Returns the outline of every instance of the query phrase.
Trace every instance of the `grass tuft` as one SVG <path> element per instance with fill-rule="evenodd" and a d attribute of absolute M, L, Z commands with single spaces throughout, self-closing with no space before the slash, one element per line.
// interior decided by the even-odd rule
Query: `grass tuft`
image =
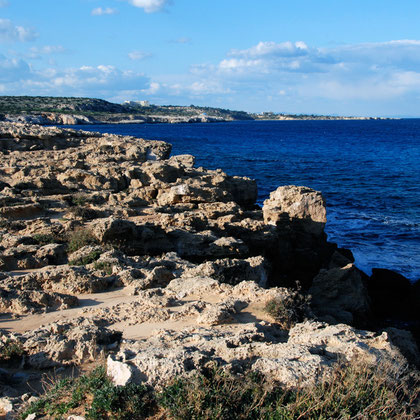
<path fill-rule="evenodd" d="M 102 251 L 98 250 L 96 250 L 83 257 L 73 260 L 69 260 L 69 265 L 79 266 L 83 266 L 94 262 L 100 257 Z"/>
<path fill-rule="evenodd" d="M 90 230 L 86 229 L 78 228 L 80 229 L 75 230 L 69 234 L 68 239 L 68 252 L 74 252 L 83 247 L 89 245 L 97 245 L 98 242 L 96 238 L 95 238 Z"/>
<path fill-rule="evenodd" d="M 19 360 L 25 355 L 25 351 L 22 345 L 19 341 L 11 339 L 7 339 L 5 342 L 0 344 L 0 363 L 10 362 Z"/>
<path fill-rule="evenodd" d="M 104 271 L 107 275 L 111 275 L 113 271 L 113 265 L 111 262 L 105 261 L 97 261 L 99 262 L 95 262 L 94 267 L 95 270 L 99 270 Z"/>
<path fill-rule="evenodd" d="M 298 291 L 297 291 L 292 294 L 283 298 L 274 298 L 268 301 L 265 306 L 264 309 L 275 321 L 279 323 L 281 327 L 288 330 L 293 327 L 297 323 L 303 321 L 309 308 L 309 297 L 302 294 Z"/>
<path fill-rule="evenodd" d="M 129 384 L 125 386 L 115 386 L 106 375 L 105 368 L 101 367 L 88 374 L 75 379 L 65 379 L 58 382 L 42 397 L 20 413 L 20 420 L 33 413 L 40 417 L 60 418 L 72 414 L 84 415 L 87 419 L 194 419 L 198 420 L 211 419 L 231 420 L 248 419 L 285 420 L 308 419 L 314 420 L 323 419 L 384 419 L 406 420 L 414 418 L 419 414 L 418 409 L 419 386 L 418 381 L 405 388 L 402 386 L 403 378 L 397 375 L 389 376 L 392 369 L 381 367 L 374 368 L 353 363 L 336 369 L 332 374 L 319 380 L 317 384 L 296 389 L 284 389 L 269 378 L 254 372 L 239 376 L 234 376 L 219 367 L 214 367 L 186 378 L 175 378 L 159 392 L 142 385 Z"/>
<path fill-rule="evenodd" d="M 59 239 L 54 235 L 50 234 L 35 234 L 34 236 L 33 234 L 33 239 L 37 244 L 42 245 L 52 244 L 57 243 Z"/>
<path fill-rule="evenodd" d="M 19 418 L 23 420 L 30 414 L 34 414 L 45 417 L 60 418 L 72 412 L 82 412 L 87 419 L 137 419 L 146 418 L 153 408 L 154 403 L 149 397 L 149 390 L 142 385 L 129 384 L 123 387 L 114 385 L 107 376 L 104 367 L 98 367 L 89 374 L 81 376 L 76 379 L 62 379 L 49 389 L 46 394 L 21 412 Z"/>

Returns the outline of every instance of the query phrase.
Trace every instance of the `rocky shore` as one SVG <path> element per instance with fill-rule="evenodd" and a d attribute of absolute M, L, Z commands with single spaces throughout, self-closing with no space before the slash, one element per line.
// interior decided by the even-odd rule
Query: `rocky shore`
<path fill-rule="evenodd" d="M 96 124 L 132 124 L 155 123 L 167 123 L 171 124 L 184 123 L 196 123 L 225 122 L 233 121 L 236 119 L 226 117 L 199 115 L 190 116 L 176 115 L 147 115 L 134 113 L 114 114 L 105 114 L 93 116 L 89 115 L 49 112 L 42 112 L 44 113 L 14 115 L 12 114 L 4 114 L 0 119 L 5 122 L 45 125 L 73 125 Z"/>
<path fill-rule="evenodd" d="M 0 96 L 0 122 L 6 122 L 47 125 L 116 124 L 168 123 L 172 124 L 183 123 L 205 123 L 253 120 L 268 120 L 272 121 L 293 120 L 365 120 L 384 119 L 376 117 L 363 117 L 293 114 L 283 114 L 267 112 L 257 114 L 220 108 L 193 106 L 160 105 L 139 105 L 139 103 L 127 101 L 122 104 L 118 104 L 99 99 L 70 97 L 41 97 L 19 96 Z"/>
<path fill-rule="evenodd" d="M 344 360 L 376 366 L 381 363 L 420 365 L 420 354 L 412 332 L 394 326 L 410 325 L 415 333 L 419 312 L 419 284 L 413 285 L 389 270 L 376 270 L 370 279 L 356 267 L 351 252 L 328 242 L 324 229 L 326 221 L 325 203 L 321 193 L 305 187 L 283 186 L 272 192 L 262 208 L 256 205 L 257 185 L 252 179 L 227 175 L 221 170 L 196 169 L 192 155 L 170 156 L 171 146 L 165 142 L 28 124 L 0 122 L 0 341 L 2 347 L 0 377 L 0 407 L 12 417 L 23 404 L 35 400 L 43 372 L 75 366 L 81 370 L 102 359 L 114 384 L 145 383 L 157 389 L 176 376 L 188 376 L 215 362 L 231 373 L 258 372 L 286 387 L 315 383 L 319 377 L 333 371 Z M 12 365 L 4 351 L 12 346 L 20 350 L 16 366 Z"/>

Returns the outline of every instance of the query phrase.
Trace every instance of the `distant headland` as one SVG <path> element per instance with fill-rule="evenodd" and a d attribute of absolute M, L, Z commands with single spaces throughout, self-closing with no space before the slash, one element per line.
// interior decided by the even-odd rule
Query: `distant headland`
<path fill-rule="evenodd" d="M 378 117 L 359 117 L 276 113 L 272 112 L 254 113 L 209 107 L 195 106 L 154 105 L 146 101 L 126 101 L 121 104 L 112 103 L 101 99 L 70 97 L 14 96 L 0 96 L 0 121 L 11 122 L 19 122 L 48 125 L 106 124 L 149 123 L 186 123 L 209 122 L 220 122 L 250 120 L 360 120 L 383 119 Z"/>

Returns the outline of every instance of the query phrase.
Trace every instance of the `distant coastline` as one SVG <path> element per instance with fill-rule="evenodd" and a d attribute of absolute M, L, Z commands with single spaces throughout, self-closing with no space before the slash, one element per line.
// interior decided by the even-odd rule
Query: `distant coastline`
<path fill-rule="evenodd" d="M 248 120 L 253 121 L 323 120 L 382 120 L 391 118 L 317 115 L 274 113 L 273 112 L 251 113 L 218 108 L 193 106 L 177 106 L 167 105 L 163 106 L 151 105 L 146 101 L 133 102 L 129 101 L 122 104 L 116 104 L 104 100 L 87 98 L 50 97 L 13 96 L 0 96 L 0 121 L 9 122 L 16 122 L 45 125 L 72 125 L 95 124 L 131 124 L 154 123 L 206 123 L 240 121 Z"/>

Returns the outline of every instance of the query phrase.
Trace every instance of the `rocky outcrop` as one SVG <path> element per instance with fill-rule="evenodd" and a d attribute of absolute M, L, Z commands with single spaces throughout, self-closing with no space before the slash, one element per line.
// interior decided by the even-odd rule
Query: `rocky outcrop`
<path fill-rule="evenodd" d="M 261 210 L 256 204 L 257 188 L 254 180 L 228 175 L 221 170 L 209 170 L 194 167 L 194 157 L 187 155 L 170 157 L 171 146 L 167 143 L 119 136 L 21 124 L 0 123 L 0 323 L 7 320 L 9 331 L 2 332 L 1 341 L 16 340 L 26 353 L 21 365 L 37 369 L 86 363 L 108 356 L 108 372 L 119 385 L 129 382 L 144 382 L 157 387 L 177 375 L 189 375 L 215 362 L 234 372 L 258 371 L 287 386 L 312 382 L 344 360 L 358 360 L 373 364 L 406 356 L 415 363 L 418 352 L 410 335 L 393 330 L 376 333 L 358 330 L 342 323 L 362 325 L 371 312 L 365 276 L 354 266 L 352 253 L 327 242 L 325 233 L 326 211 L 321 193 L 305 187 L 284 186 L 272 193 Z M 281 313 L 287 320 L 279 320 L 275 313 Z"/>
<path fill-rule="evenodd" d="M 40 369 L 77 363 L 78 364 L 96 360 L 104 349 L 109 348 L 115 348 L 121 339 L 121 333 L 110 330 L 102 326 L 100 320 L 77 318 L 71 321 L 61 321 L 44 326 L 32 331 L 29 331 L 21 335 L 13 335 L 12 338 L 23 344 L 22 347 L 27 355 L 24 362 L 29 367 Z M 10 339 L 10 335 L 6 338 L 3 334 L 0 340 Z"/>
<path fill-rule="evenodd" d="M 116 356 L 109 356 L 107 362 L 108 372 L 116 384 L 123 385 L 131 382 L 149 384 L 153 386 L 162 386 L 176 376 L 187 376 L 204 369 L 213 359 L 233 373 L 249 369 L 266 375 L 283 386 L 290 387 L 315 383 L 320 376 L 332 371 L 338 362 L 356 360 L 360 363 L 375 364 L 402 358 L 400 351 L 393 345 L 387 333 L 377 336 L 373 333 L 362 332 L 342 324 L 332 326 L 317 322 L 308 322 L 295 326 L 290 332 L 289 338 L 276 334 L 276 330 L 268 324 L 246 325 L 239 331 L 231 331 L 201 328 L 193 328 L 179 332 L 161 330 L 152 338 L 144 342 L 126 342 L 122 344 L 122 350 Z"/>

